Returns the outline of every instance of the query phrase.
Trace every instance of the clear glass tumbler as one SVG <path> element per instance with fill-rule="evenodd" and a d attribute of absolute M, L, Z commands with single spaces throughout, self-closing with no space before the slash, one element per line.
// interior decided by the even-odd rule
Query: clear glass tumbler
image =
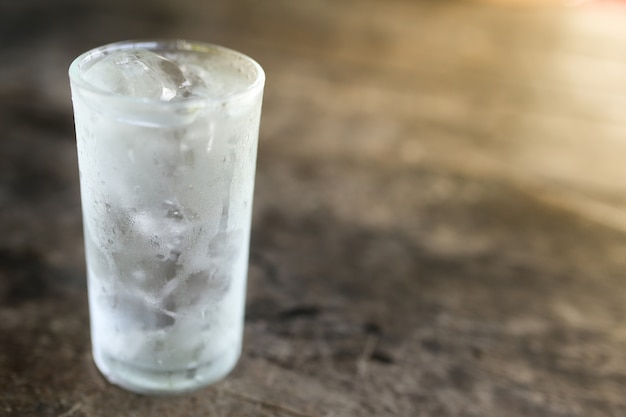
<path fill-rule="evenodd" d="M 107 45 L 81 54 L 69 68 L 75 119 L 84 228 L 93 357 L 98 368 L 110 382 L 138 393 L 163 394 L 190 391 L 217 381 L 230 373 L 241 353 L 251 215 L 260 114 L 265 75 L 259 64 L 239 52 L 210 44 L 175 40 L 167 41 L 129 41 Z"/>

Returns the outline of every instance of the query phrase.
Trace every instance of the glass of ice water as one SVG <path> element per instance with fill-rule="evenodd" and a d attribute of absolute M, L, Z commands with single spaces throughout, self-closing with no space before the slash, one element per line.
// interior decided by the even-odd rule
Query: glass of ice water
<path fill-rule="evenodd" d="M 137 393 L 164 394 L 190 391 L 220 380 L 233 369 L 241 352 L 251 213 L 261 104 L 265 78 L 262 68 L 246 55 L 216 45 L 174 40 L 170 41 L 130 41 L 107 45 L 84 53 L 72 63 L 69 70 L 75 119 L 85 241 L 93 357 L 98 368 L 109 381 Z"/>

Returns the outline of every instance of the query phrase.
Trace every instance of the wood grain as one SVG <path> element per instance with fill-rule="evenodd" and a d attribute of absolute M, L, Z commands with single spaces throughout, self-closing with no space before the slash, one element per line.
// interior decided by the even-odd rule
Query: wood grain
<path fill-rule="evenodd" d="M 483 2 L 346 1 L 192 2 L 60 1 L 54 4 L 34 0 L 0 4 L 3 61 L 0 65 L 0 121 L 5 133 L 0 152 L 0 415 L 45 417 L 154 416 L 278 416 L 321 417 L 368 416 L 499 416 L 602 417 L 626 415 L 626 331 L 623 324 L 626 313 L 626 199 L 623 157 L 626 153 L 625 15 L 611 8 L 549 6 L 515 7 Z M 181 37 L 222 43 L 256 57 L 267 73 L 256 188 L 244 354 L 234 374 L 219 384 L 183 397 L 153 398 L 133 395 L 106 384 L 90 361 L 76 157 L 66 72 L 70 59 L 88 48 L 114 40 L 144 37 Z"/>

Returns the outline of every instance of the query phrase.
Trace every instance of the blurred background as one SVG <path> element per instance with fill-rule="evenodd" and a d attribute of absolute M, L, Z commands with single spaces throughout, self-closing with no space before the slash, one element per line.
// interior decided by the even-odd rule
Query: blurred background
<path fill-rule="evenodd" d="M 0 8 L 0 298 L 0 403 L 9 415 L 105 416 L 104 403 L 119 408 L 117 415 L 194 415 L 377 416 L 626 416 L 623 395 L 626 378 L 626 303 L 626 188 L 626 2 L 598 0 L 387 0 L 235 1 L 149 0 L 2 0 Z M 165 403 L 128 396 L 105 385 L 90 367 L 77 163 L 67 69 L 74 56 L 108 42 L 136 38 L 185 38 L 225 45 L 254 57 L 267 73 L 256 188 L 246 340 L 242 364 L 228 382 L 197 396 Z"/>
<path fill-rule="evenodd" d="M 0 93 L 5 139 L 2 143 L 3 194 L 43 187 L 60 215 L 69 208 L 58 192 L 74 193 L 70 200 L 76 201 L 76 174 L 67 69 L 70 60 L 89 48 L 116 40 L 155 37 L 181 37 L 223 44 L 254 56 L 269 73 L 262 133 L 261 157 L 280 153 L 306 156 L 313 152 L 395 166 L 432 166 L 515 181 L 532 192 L 613 227 L 626 228 L 622 215 L 624 168 L 623 118 L 625 7 L 620 1 L 501 0 L 485 1 L 396 1 L 300 2 L 276 0 L 264 4 L 242 0 L 233 2 L 157 1 L 4 1 L 0 7 L 0 49 L 4 58 L 0 67 Z M 17 221 L 3 223 L 2 228 L 13 228 L 11 248 L 39 241 Z M 3 208 L 13 216 L 29 217 L 32 203 L 20 208 L 18 199 Z M 45 161 L 38 161 L 32 150 L 44 149 Z M 25 173 L 22 167 L 35 165 L 36 171 Z M 67 248 L 48 242 L 62 253 Z"/>

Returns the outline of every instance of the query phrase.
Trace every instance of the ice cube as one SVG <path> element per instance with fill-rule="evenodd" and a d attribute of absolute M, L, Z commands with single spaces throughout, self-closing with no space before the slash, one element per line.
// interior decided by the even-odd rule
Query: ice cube
<path fill-rule="evenodd" d="M 181 65 L 180 68 L 183 73 L 186 80 L 185 86 L 191 96 L 202 97 L 215 97 L 220 95 L 225 86 L 210 72 L 199 66 L 194 64 L 187 63 Z"/>
<path fill-rule="evenodd" d="M 122 95 L 166 101 L 183 98 L 189 95 L 189 87 L 194 83 L 187 79 L 176 63 L 158 54 L 147 51 L 120 51 L 109 54 L 84 72 L 83 77 L 87 82 L 100 89 Z"/>
<path fill-rule="evenodd" d="M 154 330 L 163 328 L 174 324 L 176 320 L 176 315 L 151 300 L 140 293 L 135 293 L 132 291 L 123 291 L 118 288 L 112 290 L 110 294 L 101 294 L 93 298 L 94 308 L 102 313 L 102 320 L 106 320 L 122 332 L 129 332 L 135 330 Z"/>

